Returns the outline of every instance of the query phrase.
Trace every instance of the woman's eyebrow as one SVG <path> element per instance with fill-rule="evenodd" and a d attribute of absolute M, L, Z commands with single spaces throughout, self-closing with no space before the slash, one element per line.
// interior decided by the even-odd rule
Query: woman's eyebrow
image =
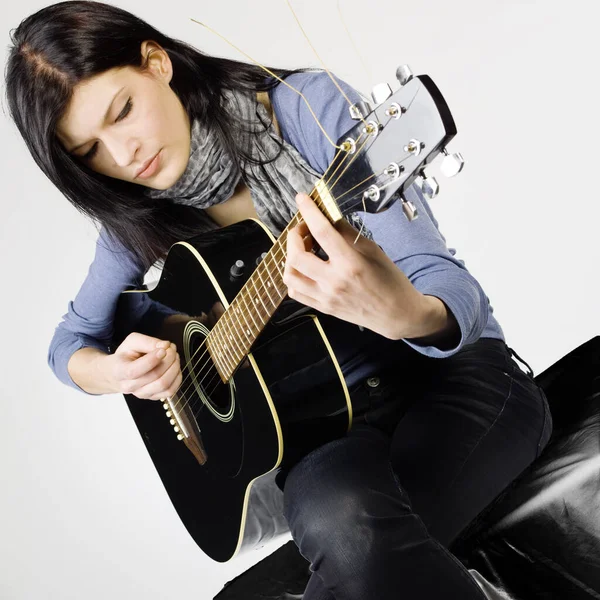
<path fill-rule="evenodd" d="M 108 107 L 104 116 L 103 121 L 107 120 L 111 110 L 113 104 L 118 95 L 125 89 L 125 86 L 124 86 L 118 90 L 114 95 Z M 67 151 L 71 154 L 86 144 L 88 142 L 85 142 Z"/>

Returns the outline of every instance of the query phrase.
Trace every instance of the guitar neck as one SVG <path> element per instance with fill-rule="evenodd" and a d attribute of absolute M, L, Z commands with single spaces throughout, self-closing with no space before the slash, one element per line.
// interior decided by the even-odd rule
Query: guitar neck
<path fill-rule="evenodd" d="M 291 229 L 303 221 L 301 214 L 297 212 L 251 275 L 225 312 L 219 319 L 207 337 L 207 345 L 214 363 L 223 381 L 227 381 L 249 352 L 252 346 L 287 294 L 287 287 L 283 281 L 283 276 L 287 255 L 286 251 L 288 234 Z M 324 183 L 320 180 L 311 196 L 318 207 L 331 223 L 337 222 L 342 216 L 335 202 L 329 193 Z"/>

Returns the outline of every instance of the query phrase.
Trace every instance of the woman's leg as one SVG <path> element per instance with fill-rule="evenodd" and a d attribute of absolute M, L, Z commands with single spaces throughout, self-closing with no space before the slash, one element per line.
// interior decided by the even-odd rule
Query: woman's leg
<path fill-rule="evenodd" d="M 412 511 L 408 497 L 396 481 L 389 460 L 389 437 L 367 425 L 357 425 L 345 437 L 322 446 L 305 457 L 290 470 L 284 486 L 285 513 L 294 539 L 304 557 L 311 561 L 312 576 L 302 600 L 398 600 L 438 600 L 449 595 L 462 600 L 484 600 L 485 596 L 463 566 L 448 551 L 429 535 L 419 516 Z"/>
<path fill-rule="evenodd" d="M 302 554 L 311 561 L 313 573 L 303 600 L 396 599 L 401 592 L 403 600 L 447 597 L 483 599 L 483 595 L 464 567 L 446 548 L 450 541 L 537 456 L 547 441 L 551 425 L 541 433 L 545 407 L 534 381 L 523 374 L 495 343 L 482 339 L 446 360 L 421 358 L 382 375 L 380 406 L 367 413 L 366 424 L 357 424 L 347 436 L 317 449 L 292 468 L 284 489 L 285 511 L 293 536 Z"/>
<path fill-rule="evenodd" d="M 447 548 L 463 529 L 537 458 L 547 443 L 553 427 L 545 396 L 532 377 L 522 371 L 511 357 L 506 345 L 498 340 L 482 339 L 452 356 L 432 363 L 428 360 L 430 382 L 396 425 L 392 438 L 390 459 L 399 484 L 410 497 L 413 510 L 421 517 L 430 534 Z"/>

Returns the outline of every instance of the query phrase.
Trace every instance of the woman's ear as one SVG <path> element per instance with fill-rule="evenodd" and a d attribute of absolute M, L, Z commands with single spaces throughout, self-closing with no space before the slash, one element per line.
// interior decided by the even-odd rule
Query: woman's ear
<path fill-rule="evenodd" d="M 143 70 L 150 72 L 154 76 L 158 77 L 169 85 L 173 75 L 173 69 L 172 64 L 167 52 L 161 46 L 155 42 L 150 40 L 144 40 L 141 45 L 141 65 Z"/>

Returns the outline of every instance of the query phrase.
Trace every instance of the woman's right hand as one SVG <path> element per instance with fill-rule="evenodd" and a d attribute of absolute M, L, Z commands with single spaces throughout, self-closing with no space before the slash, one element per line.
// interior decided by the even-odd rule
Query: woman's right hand
<path fill-rule="evenodd" d="M 104 365 L 105 375 L 112 383 L 116 392 L 133 395 L 141 399 L 158 400 L 173 396 L 181 384 L 182 378 L 179 355 L 175 343 L 135 332 L 128 335 L 118 347 L 113 354 L 107 355 Z"/>

